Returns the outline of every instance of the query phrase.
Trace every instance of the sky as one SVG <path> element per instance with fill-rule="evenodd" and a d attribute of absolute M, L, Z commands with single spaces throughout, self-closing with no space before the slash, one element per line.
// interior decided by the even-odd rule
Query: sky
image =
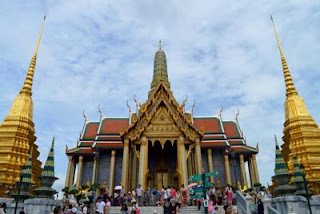
<path fill-rule="evenodd" d="M 56 136 L 55 157 L 56 175 L 59 179 L 54 186 L 58 190 L 63 189 L 67 167 L 66 144 L 70 148 L 75 147 L 84 123 L 83 110 L 90 120 L 99 120 L 98 104 L 105 116 L 128 116 L 127 101 L 134 107 L 134 94 L 141 103 L 146 100 L 152 78 L 154 55 L 158 48 L 158 41 L 162 40 L 162 47 L 167 56 L 168 74 L 174 96 L 181 103 L 188 94 L 187 110 L 196 101 L 194 116 L 217 115 L 222 104 L 224 108 L 222 115 L 223 120 L 234 120 L 238 108 L 240 110 L 239 121 L 248 145 L 253 146 L 259 143 L 260 152 L 257 157 L 261 183 L 265 185 L 270 184 L 274 166 L 274 133 L 280 142 L 283 135 L 285 88 L 280 57 L 270 18 L 271 13 L 275 22 L 285 56 L 297 90 L 304 99 L 310 113 L 318 124 L 320 123 L 320 89 L 318 85 L 320 78 L 319 66 L 320 40 L 320 1 L 281 1 L 271 0 L 265 1 L 231 0 L 176 1 L 140 0 L 136 1 L 112 0 L 71 1 L 59 0 L 42 1 L 0 1 L 0 101 L 0 121 L 8 114 L 11 104 L 21 88 L 33 53 L 44 13 L 47 17 L 38 54 L 33 87 L 34 120 L 41 161 L 44 163 L 50 148 L 52 137 Z"/>

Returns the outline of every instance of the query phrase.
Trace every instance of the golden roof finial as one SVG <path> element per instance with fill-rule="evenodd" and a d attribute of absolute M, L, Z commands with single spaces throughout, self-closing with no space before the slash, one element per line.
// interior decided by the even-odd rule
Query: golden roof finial
<path fill-rule="evenodd" d="M 275 26 L 272 15 L 271 18 L 271 19 L 275 33 L 276 38 L 278 45 L 281 57 L 282 64 L 286 87 L 286 94 L 287 96 L 291 94 L 298 94 L 295 88 L 290 72 L 288 68 L 286 60 L 284 56 L 280 42 Z"/>
<path fill-rule="evenodd" d="M 21 89 L 20 93 L 27 93 L 31 95 L 32 95 L 32 89 L 33 79 L 36 62 L 37 55 L 41 38 L 43 30 L 46 17 L 46 14 L 44 17 L 40 31 L 36 45 L 36 47 L 32 58 L 29 67 L 28 72 L 26 78 L 24 82 L 23 88 Z"/>

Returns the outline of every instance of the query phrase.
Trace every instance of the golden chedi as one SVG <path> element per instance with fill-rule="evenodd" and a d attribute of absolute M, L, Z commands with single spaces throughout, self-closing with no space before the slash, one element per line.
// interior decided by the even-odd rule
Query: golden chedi
<path fill-rule="evenodd" d="M 26 162 L 28 158 L 31 149 L 33 149 L 32 166 L 32 179 L 37 188 L 39 185 L 39 177 L 42 171 L 41 167 L 41 163 L 38 159 L 39 154 L 38 147 L 35 143 L 36 140 L 33 119 L 33 112 L 32 89 L 33 80 L 36 63 L 38 49 L 44 25 L 45 17 L 44 17 L 35 50 L 31 60 L 30 64 L 23 86 L 18 95 L 15 99 L 8 114 L 4 119 L 0 127 L 0 198 L 10 188 L 14 188 L 17 181 L 19 181 L 21 168 Z"/>
<path fill-rule="evenodd" d="M 288 166 L 290 172 L 292 175 L 294 166 L 293 155 L 294 148 L 299 163 L 305 167 L 306 178 L 311 184 L 311 188 L 316 195 L 320 193 L 319 183 L 320 181 L 320 149 L 319 145 L 320 141 L 320 129 L 309 113 L 302 97 L 298 93 L 296 89 L 286 62 L 280 43 L 275 26 L 272 19 L 273 26 L 280 52 L 284 76 L 286 88 L 286 99 L 284 104 L 285 108 L 285 120 L 283 132 L 284 134 L 283 139 L 284 143 L 282 146 L 282 151 L 283 157 Z"/>

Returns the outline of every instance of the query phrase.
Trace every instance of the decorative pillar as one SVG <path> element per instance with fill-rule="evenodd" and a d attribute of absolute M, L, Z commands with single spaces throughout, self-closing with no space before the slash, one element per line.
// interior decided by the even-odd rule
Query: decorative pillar
<path fill-rule="evenodd" d="M 111 153 L 110 167 L 109 180 L 109 196 L 111 197 L 113 196 L 114 186 L 114 182 L 115 166 L 115 162 L 116 150 L 112 150 Z"/>
<path fill-rule="evenodd" d="M 137 157 L 136 152 L 133 152 L 132 163 L 132 180 L 131 178 L 132 184 L 131 183 L 132 189 L 137 187 L 136 181 L 137 173 L 137 168 L 136 170 L 137 164 Z"/>
<path fill-rule="evenodd" d="M 123 157 L 122 166 L 121 183 L 122 187 L 123 185 L 124 191 L 125 192 L 127 192 L 128 188 L 128 183 L 127 185 L 128 177 L 129 173 L 128 172 L 129 164 L 128 166 L 129 158 L 129 141 L 130 140 L 126 139 L 124 140 Z"/>
<path fill-rule="evenodd" d="M 252 165 L 252 157 L 249 157 L 248 160 L 248 165 L 250 180 L 251 187 L 252 189 L 255 183 L 256 183 L 255 180 L 254 171 Z"/>
<path fill-rule="evenodd" d="M 184 139 L 181 135 L 178 140 L 177 149 L 178 170 L 180 174 L 180 182 L 179 180 L 180 185 L 184 184 L 186 187 L 188 184 L 188 169 L 187 169 L 185 149 Z"/>
<path fill-rule="evenodd" d="M 146 175 L 148 167 L 148 141 L 146 137 L 144 135 L 141 140 L 140 152 L 139 167 L 139 184 L 144 188 L 142 189 L 146 190 Z"/>
<path fill-rule="evenodd" d="M 79 156 L 78 164 L 77 179 L 76 188 L 79 188 L 81 185 L 82 174 L 83 164 L 83 156 Z"/>
<path fill-rule="evenodd" d="M 256 183 L 260 183 L 259 174 L 257 165 L 256 158 L 255 154 L 252 154 L 252 161 L 255 177 L 255 179 Z"/>
<path fill-rule="evenodd" d="M 213 172 L 213 160 L 212 153 L 212 149 L 207 149 L 208 163 L 208 168 L 209 172 Z M 214 182 L 214 176 L 210 176 L 210 182 Z"/>
<path fill-rule="evenodd" d="M 188 174 L 189 178 L 193 173 L 192 166 L 192 160 L 191 153 L 190 153 L 188 158 L 187 161 L 188 170 Z"/>
<path fill-rule="evenodd" d="M 127 186 L 127 190 L 130 191 L 131 191 L 132 187 L 131 185 L 132 175 L 132 168 L 131 170 L 132 163 L 133 153 L 132 155 L 133 151 L 129 149 L 128 165 L 128 173 Z"/>
<path fill-rule="evenodd" d="M 225 173 L 226 181 L 226 185 L 228 184 L 232 185 L 230 170 L 230 166 L 228 154 L 225 154 L 224 157 Z"/>
<path fill-rule="evenodd" d="M 73 158 L 72 161 L 71 170 L 70 174 L 69 187 L 71 187 L 74 183 L 75 173 L 76 165 L 75 158 Z"/>
<path fill-rule="evenodd" d="M 195 143 L 196 160 L 197 170 L 197 174 L 201 174 L 202 172 L 202 167 L 203 167 L 202 163 L 201 150 L 200 139 L 198 138 L 196 138 Z"/>
<path fill-rule="evenodd" d="M 70 160 L 68 160 L 67 175 L 66 173 L 65 187 L 71 187 L 69 186 L 71 178 L 71 176 L 70 178 L 71 174 L 71 171 L 73 162 L 72 159 L 73 161 L 73 156 L 69 156 L 68 159 Z"/>
<path fill-rule="evenodd" d="M 192 170 L 192 174 L 190 175 L 196 174 L 197 171 L 195 159 L 194 150 L 193 150 L 190 155 L 191 155 L 191 160 Z"/>
<path fill-rule="evenodd" d="M 95 153 L 93 165 L 92 180 L 92 184 L 96 183 L 97 179 L 98 164 L 99 154 L 97 151 Z"/>
<path fill-rule="evenodd" d="M 244 162 L 244 156 L 241 154 L 239 155 L 240 159 L 240 165 L 241 177 L 243 186 L 247 186 L 248 187 L 247 179 L 246 174 Z"/>

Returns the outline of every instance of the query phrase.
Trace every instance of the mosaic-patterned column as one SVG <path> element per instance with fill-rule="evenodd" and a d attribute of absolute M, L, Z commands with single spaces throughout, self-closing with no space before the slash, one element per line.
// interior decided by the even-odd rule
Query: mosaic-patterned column
<path fill-rule="evenodd" d="M 259 174 L 257 165 L 256 158 L 255 154 L 252 154 L 252 161 L 255 177 L 255 179 L 256 183 L 260 183 Z"/>
<path fill-rule="evenodd" d="M 192 159 L 191 155 L 192 155 L 190 152 L 188 159 L 187 159 L 188 173 L 189 178 L 193 173 L 192 166 L 193 168 L 192 163 Z"/>
<path fill-rule="evenodd" d="M 226 184 L 228 184 L 232 185 L 231 176 L 230 170 L 230 166 L 228 154 L 225 154 L 224 157 L 225 173 Z"/>
<path fill-rule="evenodd" d="M 124 141 L 123 155 L 122 168 L 121 180 L 121 184 L 123 187 L 125 192 L 129 191 L 128 190 L 128 173 L 129 151 L 129 141 L 130 140 L 126 139 Z"/>
<path fill-rule="evenodd" d="M 201 150 L 200 139 L 198 138 L 196 138 L 195 143 L 195 150 L 197 170 L 197 174 L 201 174 L 202 172 L 202 163 Z"/>
<path fill-rule="evenodd" d="M 212 149 L 207 149 L 208 163 L 208 170 L 209 172 L 213 172 L 213 162 L 212 153 Z M 210 182 L 214 182 L 214 177 L 212 176 L 210 176 Z"/>
<path fill-rule="evenodd" d="M 244 156 L 241 154 L 239 155 L 240 159 L 240 165 L 241 177 L 243 186 L 247 186 L 248 187 L 247 179 L 246 174 L 244 160 Z"/>
<path fill-rule="evenodd" d="M 146 137 L 144 135 L 141 140 L 140 152 L 139 167 L 139 184 L 144 188 L 142 189 L 146 190 L 146 175 L 148 167 L 148 141 Z"/>
<path fill-rule="evenodd" d="M 92 184 L 96 183 L 97 179 L 98 164 L 99 154 L 98 152 L 95 152 L 94 160 L 93 164 L 92 179 Z"/>
<path fill-rule="evenodd" d="M 112 197 L 113 195 L 114 186 L 114 182 L 115 166 L 115 162 L 116 150 L 112 150 L 111 153 L 110 169 L 109 178 L 109 196 Z"/>
<path fill-rule="evenodd" d="M 250 180 L 251 187 L 252 189 L 255 183 L 256 183 L 254 174 L 254 170 L 252 164 L 252 157 L 249 157 L 248 160 L 248 165 Z"/>
<path fill-rule="evenodd" d="M 83 156 L 79 156 L 78 164 L 77 179 L 76 188 L 79 188 L 81 184 L 81 178 L 82 180 L 81 174 L 82 176 L 83 162 Z"/>
<path fill-rule="evenodd" d="M 71 172 L 73 160 L 73 156 L 69 156 L 68 159 L 70 160 L 68 160 L 67 175 L 66 173 L 65 187 L 70 187 L 70 184 L 69 186 L 71 178 L 70 175 L 71 177 Z"/>
<path fill-rule="evenodd" d="M 185 149 L 184 139 L 181 135 L 178 140 L 177 149 L 178 170 L 181 176 L 180 175 L 180 179 L 179 183 L 180 185 L 184 184 L 186 187 L 188 184 L 188 171 L 185 156 L 186 158 Z"/>

